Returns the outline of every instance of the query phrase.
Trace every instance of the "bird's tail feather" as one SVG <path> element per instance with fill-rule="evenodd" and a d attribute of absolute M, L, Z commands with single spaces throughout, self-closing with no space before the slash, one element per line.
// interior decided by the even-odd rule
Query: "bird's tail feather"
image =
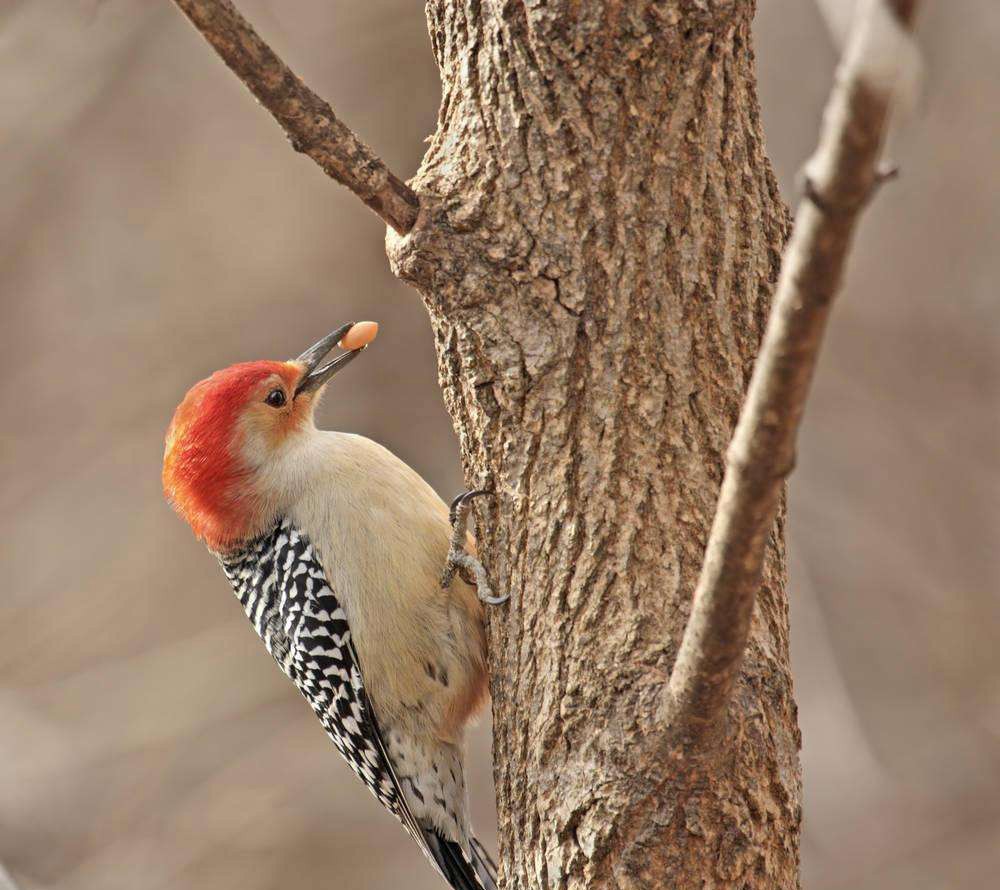
<path fill-rule="evenodd" d="M 477 838 L 471 837 L 471 845 L 473 864 L 482 884 L 486 890 L 497 890 L 497 866 L 493 860 Z"/>
<path fill-rule="evenodd" d="M 457 842 L 444 839 L 435 831 L 425 829 L 424 834 L 435 859 L 445 878 L 455 890 L 496 890 L 496 867 L 481 845 L 474 838 L 472 844 L 472 854 L 474 862 L 470 862 L 469 858 Z"/>

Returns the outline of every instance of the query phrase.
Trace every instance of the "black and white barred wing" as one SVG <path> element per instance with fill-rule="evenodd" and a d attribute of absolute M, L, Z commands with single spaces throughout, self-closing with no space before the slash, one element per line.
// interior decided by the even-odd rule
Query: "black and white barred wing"
<path fill-rule="evenodd" d="M 219 556 L 221 564 L 250 621 L 271 654 L 307 700 L 340 753 L 382 805 L 395 815 L 412 835 L 437 870 L 441 871 L 422 831 L 410 811 L 386 751 L 369 697 L 365 690 L 347 619 L 342 607 L 331 588 L 310 541 L 285 519 L 268 535 L 260 538 L 239 554 Z"/>

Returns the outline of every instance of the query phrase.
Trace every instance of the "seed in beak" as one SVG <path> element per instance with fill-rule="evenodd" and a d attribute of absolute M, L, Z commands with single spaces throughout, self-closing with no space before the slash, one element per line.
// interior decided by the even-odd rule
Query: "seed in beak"
<path fill-rule="evenodd" d="M 347 350 L 354 350 L 362 348 L 374 340 L 377 334 L 378 326 L 377 322 L 367 321 L 355 323 L 338 343 L 340 347 Z"/>

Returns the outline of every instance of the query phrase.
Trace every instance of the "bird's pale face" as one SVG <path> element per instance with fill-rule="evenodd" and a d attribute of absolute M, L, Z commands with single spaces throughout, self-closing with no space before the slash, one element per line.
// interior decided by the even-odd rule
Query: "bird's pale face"
<path fill-rule="evenodd" d="M 232 365 L 193 385 L 179 405 L 167 432 L 163 469 L 163 488 L 170 503 L 212 550 L 224 551 L 263 532 L 295 494 L 297 452 L 314 428 L 313 412 L 328 380 L 362 350 L 353 350 L 320 367 L 321 361 L 351 326 L 347 325 L 331 334 L 294 361 L 261 361 Z"/>
<path fill-rule="evenodd" d="M 272 459 L 275 454 L 280 453 L 290 440 L 312 425 L 313 410 L 323 391 L 322 387 L 296 395 L 298 384 L 307 372 L 301 363 L 285 362 L 275 369 L 261 368 L 261 373 L 269 371 L 263 378 L 249 385 L 241 397 L 242 404 L 237 409 L 235 419 L 237 450 L 244 463 L 250 467 L 259 467 Z"/>

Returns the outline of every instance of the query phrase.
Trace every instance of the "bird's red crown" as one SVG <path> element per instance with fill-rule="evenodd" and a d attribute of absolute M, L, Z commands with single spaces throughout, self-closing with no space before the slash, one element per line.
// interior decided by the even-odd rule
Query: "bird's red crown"
<path fill-rule="evenodd" d="M 211 548 L 222 551 L 253 533 L 264 505 L 253 485 L 253 470 L 243 449 L 247 436 L 259 432 L 277 441 L 301 421 L 308 405 L 292 397 L 303 370 L 293 362 L 259 361 L 232 365 L 193 385 L 176 410 L 167 433 L 162 477 L 165 494 L 173 506 Z M 283 405 L 276 408 L 264 401 L 278 388 L 284 393 Z"/>

